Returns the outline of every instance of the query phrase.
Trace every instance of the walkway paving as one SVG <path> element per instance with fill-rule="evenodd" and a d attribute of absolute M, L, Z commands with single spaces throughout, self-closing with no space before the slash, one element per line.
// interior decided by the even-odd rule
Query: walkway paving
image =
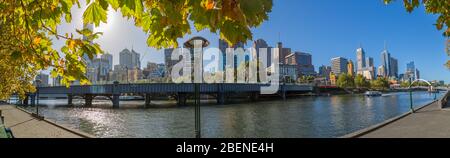
<path fill-rule="evenodd" d="M 0 105 L 0 109 L 5 119 L 5 124 L 6 128 L 10 128 L 16 138 L 82 138 L 86 136 L 89 137 L 89 135 L 58 126 L 46 120 L 39 120 L 33 117 L 29 114 L 19 109 L 14 106 L 8 105 Z"/>
<path fill-rule="evenodd" d="M 416 112 L 398 120 L 378 129 L 361 136 L 361 138 L 450 138 L 450 110 L 446 109 L 440 109 L 440 108 L 437 102 L 436 102 Z"/>

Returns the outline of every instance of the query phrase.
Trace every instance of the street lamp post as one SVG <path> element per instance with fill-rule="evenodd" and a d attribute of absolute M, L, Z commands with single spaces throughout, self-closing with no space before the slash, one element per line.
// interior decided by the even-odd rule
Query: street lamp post
<path fill-rule="evenodd" d="M 410 108 L 413 114 L 415 112 L 413 106 L 412 90 L 412 78 L 409 78 L 409 88 L 410 102 Z"/>
<path fill-rule="evenodd" d="M 194 81 L 194 89 L 195 117 L 195 138 L 201 138 L 201 117 L 200 98 L 200 84 L 202 83 L 198 83 Z M 201 46 L 203 50 L 203 48 L 208 46 L 209 45 L 209 41 L 202 37 L 194 37 L 184 43 L 184 47 L 186 48 L 190 48 L 191 49 L 190 51 L 192 52 L 195 46 L 195 42 L 197 41 L 201 41 L 202 46 Z M 193 68 L 196 69 L 193 71 L 201 71 L 202 78 L 201 79 L 203 83 L 203 55 L 199 54 L 198 55 L 200 56 L 201 68 L 197 69 Z M 195 53 L 194 55 L 194 61 L 195 59 Z M 195 81 L 195 76 L 194 79 Z"/>
<path fill-rule="evenodd" d="M 437 93 L 439 93 L 439 91 L 435 92 L 434 93 L 434 100 L 437 100 Z"/>

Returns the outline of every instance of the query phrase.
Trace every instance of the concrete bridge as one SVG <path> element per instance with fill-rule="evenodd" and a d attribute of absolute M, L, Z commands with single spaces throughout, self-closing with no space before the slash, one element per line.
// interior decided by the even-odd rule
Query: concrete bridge
<path fill-rule="evenodd" d="M 185 105 L 188 98 L 193 96 L 195 87 L 195 84 L 154 83 L 134 84 L 123 84 L 115 83 L 113 84 L 82 86 L 72 86 L 69 88 L 63 86 L 57 87 L 39 87 L 38 90 L 39 94 L 60 94 L 67 95 L 68 99 L 68 104 L 72 106 L 72 101 L 74 97 L 82 97 L 85 101 L 85 106 L 91 106 L 94 98 L 98 96 L 104 96 L 111 99 L 114 108 L 119 108 L 119 98 L 121 95 L 128 94 L 141 95 L 145 97 L 145 105 L 146 107 L 150 106 L 152 95 L 159 94 L 166 94 L 175 96 L 179 105 Z M 253 99 L 257 99 L 260 95 L 261 87 L 267 87 L 271 85 L 267 84 L 232 84 L 225 83 L 221 84 L 200 84 L 200 93 L 214 96 L 217 100 L 217 104 L 225 104 L 228 95 L 232 93 L 246 95 Z M 279 87 L 278 95 L 285 100 L 287 93 L 305 93 L 314 91 L 314 87 L 311 85 L 305 85 L 281 84 Z M 34 104 L 36 97 L 35 93 L 29 96 L 32 104 Z"/>

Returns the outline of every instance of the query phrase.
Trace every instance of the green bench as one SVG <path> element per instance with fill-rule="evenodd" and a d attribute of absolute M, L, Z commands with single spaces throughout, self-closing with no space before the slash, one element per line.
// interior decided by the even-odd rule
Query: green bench
<path fill-rule="evenodd" d="M 5 127 L 4 124 L 4 116 L 3 118 L 2 113 L 0 109 L 0 138 L 14 138 L 14 137 L 11 130 Z"/>

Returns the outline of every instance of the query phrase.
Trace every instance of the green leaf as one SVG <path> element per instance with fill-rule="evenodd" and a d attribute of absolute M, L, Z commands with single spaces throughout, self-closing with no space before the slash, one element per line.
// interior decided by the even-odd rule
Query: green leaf
<path fill-rule="evenodd" d="M 107 21 L 107 13 L 105 9 L 103 9 L 98 1 L 95 2 L 90 4 L 86 10 L 83 15 L 83 20 L 85 24 L 90 24 L 92 23 L 96 25 L 94 26 L 99 26 L 100 24 L 100 22 L 106 23 Z"/>

